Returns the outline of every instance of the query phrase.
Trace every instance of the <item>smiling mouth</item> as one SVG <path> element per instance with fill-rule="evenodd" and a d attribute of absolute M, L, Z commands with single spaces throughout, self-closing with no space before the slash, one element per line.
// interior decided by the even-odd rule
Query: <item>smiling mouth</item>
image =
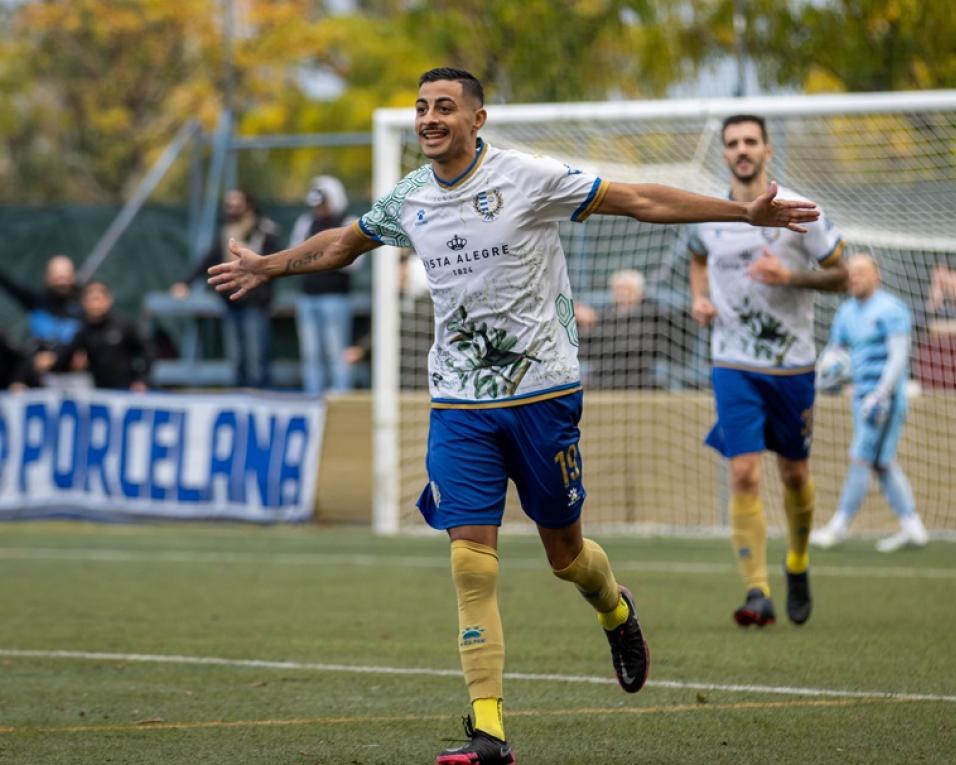
<path fill-rule="evenodd" d="M 443 130 L 424 130 L 419 133 L 420 137 L 426 140 L 437 140 L 446 137 L 448 134 L 448 132 Z"/>

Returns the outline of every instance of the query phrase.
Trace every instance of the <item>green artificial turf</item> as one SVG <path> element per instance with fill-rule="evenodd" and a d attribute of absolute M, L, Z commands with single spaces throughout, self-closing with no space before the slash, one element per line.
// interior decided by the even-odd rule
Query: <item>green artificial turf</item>
<path fill-rule="evenodd" d="M 0 533 L 0 761 L 26 765 L 89 763 L 287 763 L 296 765 L 432 763 L 436 752 L 461 736 L 459 717 L 468 710 L 456 649 L 456 610 L 443 537 L 380 539 L 363 530 L 190 524 L 117 526 L 74 523 L 7 523 Z M 651 682 L 639 695 L 625 696 L 611 680 L 606 643 L 589 609 L 569 585 L 551 577 L 536 539 L 506 535 L 501 541 L 500 598 L 507 652 L 506 724 L 520 765 L 599 763 L 949 763 L 956 751 L 956 545 L 934 541 L 927 549 L 881 556 L 864 540 L 813 557 L 814 615 L 802 629 L 786 623 L 781 570 L 771 572 L 779 622 L 763 630 L 737 628 L 729 616 L 743 594 L 724 539 L 598 538 L 608 551 L 619 579 L 634 590 L 652 649 Z M 770 560 L 783 558 L 781 542 L 772 542 Z"/>

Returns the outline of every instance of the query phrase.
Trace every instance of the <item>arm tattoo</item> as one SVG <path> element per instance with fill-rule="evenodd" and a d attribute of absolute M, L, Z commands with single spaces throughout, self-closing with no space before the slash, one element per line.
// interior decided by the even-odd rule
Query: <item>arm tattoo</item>
<path fill-rule="evenodd" d="M 804 289 L 832 292 L 845 292 L 847 276 L 845 267 L 836 266 L 822 269 L 791 272 L 791 278 L 788 286 Z"/>
<path fill-rule="evenodd" d="M 322 257 L 324 253 L 321 250 L 316 252 L 310 253 L 298 258 L 290 259 L 287 263 L 283 273 L 287 274 L 298 271 L 304 270 L 309 265 Z"/>

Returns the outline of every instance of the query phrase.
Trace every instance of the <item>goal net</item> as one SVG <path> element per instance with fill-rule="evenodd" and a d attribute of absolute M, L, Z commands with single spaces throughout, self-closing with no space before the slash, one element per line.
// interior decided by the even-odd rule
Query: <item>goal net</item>
<path fill-rule="evenodd" d="M 819 203 L 844 236 L 850 251 L 867 248 L 881 263 L 884 286 L 908 303 L 914 318 L 910 413 L 898 456 L 912 483 L 919 510 L 931 531 L 956 531 L 956 285 L 956 91 L 862 95 L 491 107 L 482 136 L 492 144 L 552 156 L 613 181 L 658 182 L 713 195 L 727 194 L 728 174 L 721 157 L 720 124 L 729 113 L 765 115 L 775 153 L 769 169 L 776 180 Z M 725 462 L 701 442 L 715 418 L 709 382 L 709 335 L 691 321 L 686 227 L 653 225 L 609 216 L 593 216 L 583 224 L 563 223 L 561 233 L 578 312 L 585 397 L 582 437 L 588 525 L 678 533 L 720 529 L 726 525 L 727 476 Z M 411 255 L 391 250 L 376 256 L 374 293 L 375 393 L 375 528 L 383 534 L 423 527 L 414 503 L 424 485 L 429 402 L 422 366 L 432 339 L 430 303 Z M 817 396 L 812 464 L 818 495 L 818 524 L 835 510 L 846 469 L 852 428 L 849 395 Z M 424 163 L 414 139 L 411 110 L 380 110 L 375 123 L 375 194 L 387 192 L 406 172 Z M 764 463 L 763 495 L 772 528 L 785 526 L 776 465 L 769 455 Z M 854 528 L 876 532 L 894 527 L 893 515 L 875 487 Z M 816 345 L 824 346 L 833 314 L 843 296 L 816 296 Z M 638 320 L 621 318 L 614 310 L 614 294 L 643 291 Z M 505 524 L 526 523 L 512 490 Z"/>

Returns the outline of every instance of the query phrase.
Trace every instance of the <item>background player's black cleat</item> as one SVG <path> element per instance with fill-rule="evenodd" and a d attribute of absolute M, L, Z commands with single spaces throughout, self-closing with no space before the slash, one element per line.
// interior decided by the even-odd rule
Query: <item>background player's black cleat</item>
<path fill-rule="evenodd" d="M 787 613 L 790 620 L 797 625 L 802 625 L 810 618 L 812 607 L 812 600 L 809 582 L 809 570 L 797 575 L 785 570 L 787 586 Z"/>
<path fill-rule="evenodd" d="M 463 722 L 466 736 L 471 741 L 458 747 L 446 749 L 439 753 L 436 758 L 436 765 L 515 765 L 516 761 L 513 750 L 506 742 L 480 730 L 475 730 L 470 716 L 465 716 Z"/>
<path fill-rule="evenodd" d="M 613 630 L 605 630 L 611 651 L 613 665 L 617 679 L 622 689 L 629 693 L 635 693 L 641 689 L 645 683 L 648 675 L 650 660 L 649 649 L 642 632 L 632 594 L 627 588 L 621 586 L 621 594 L 630 612 L 625 622 Z"/>
<path fill-rule="evenodd" d="M 739 626 L 746 626 L 755 625 L 759 627 L 775 623 L 774 607 L 770 598 L 766 597 L 760 588 L 753 588 L 747 592 L 745 603 L 734 612 L 734 619 Z"/>

